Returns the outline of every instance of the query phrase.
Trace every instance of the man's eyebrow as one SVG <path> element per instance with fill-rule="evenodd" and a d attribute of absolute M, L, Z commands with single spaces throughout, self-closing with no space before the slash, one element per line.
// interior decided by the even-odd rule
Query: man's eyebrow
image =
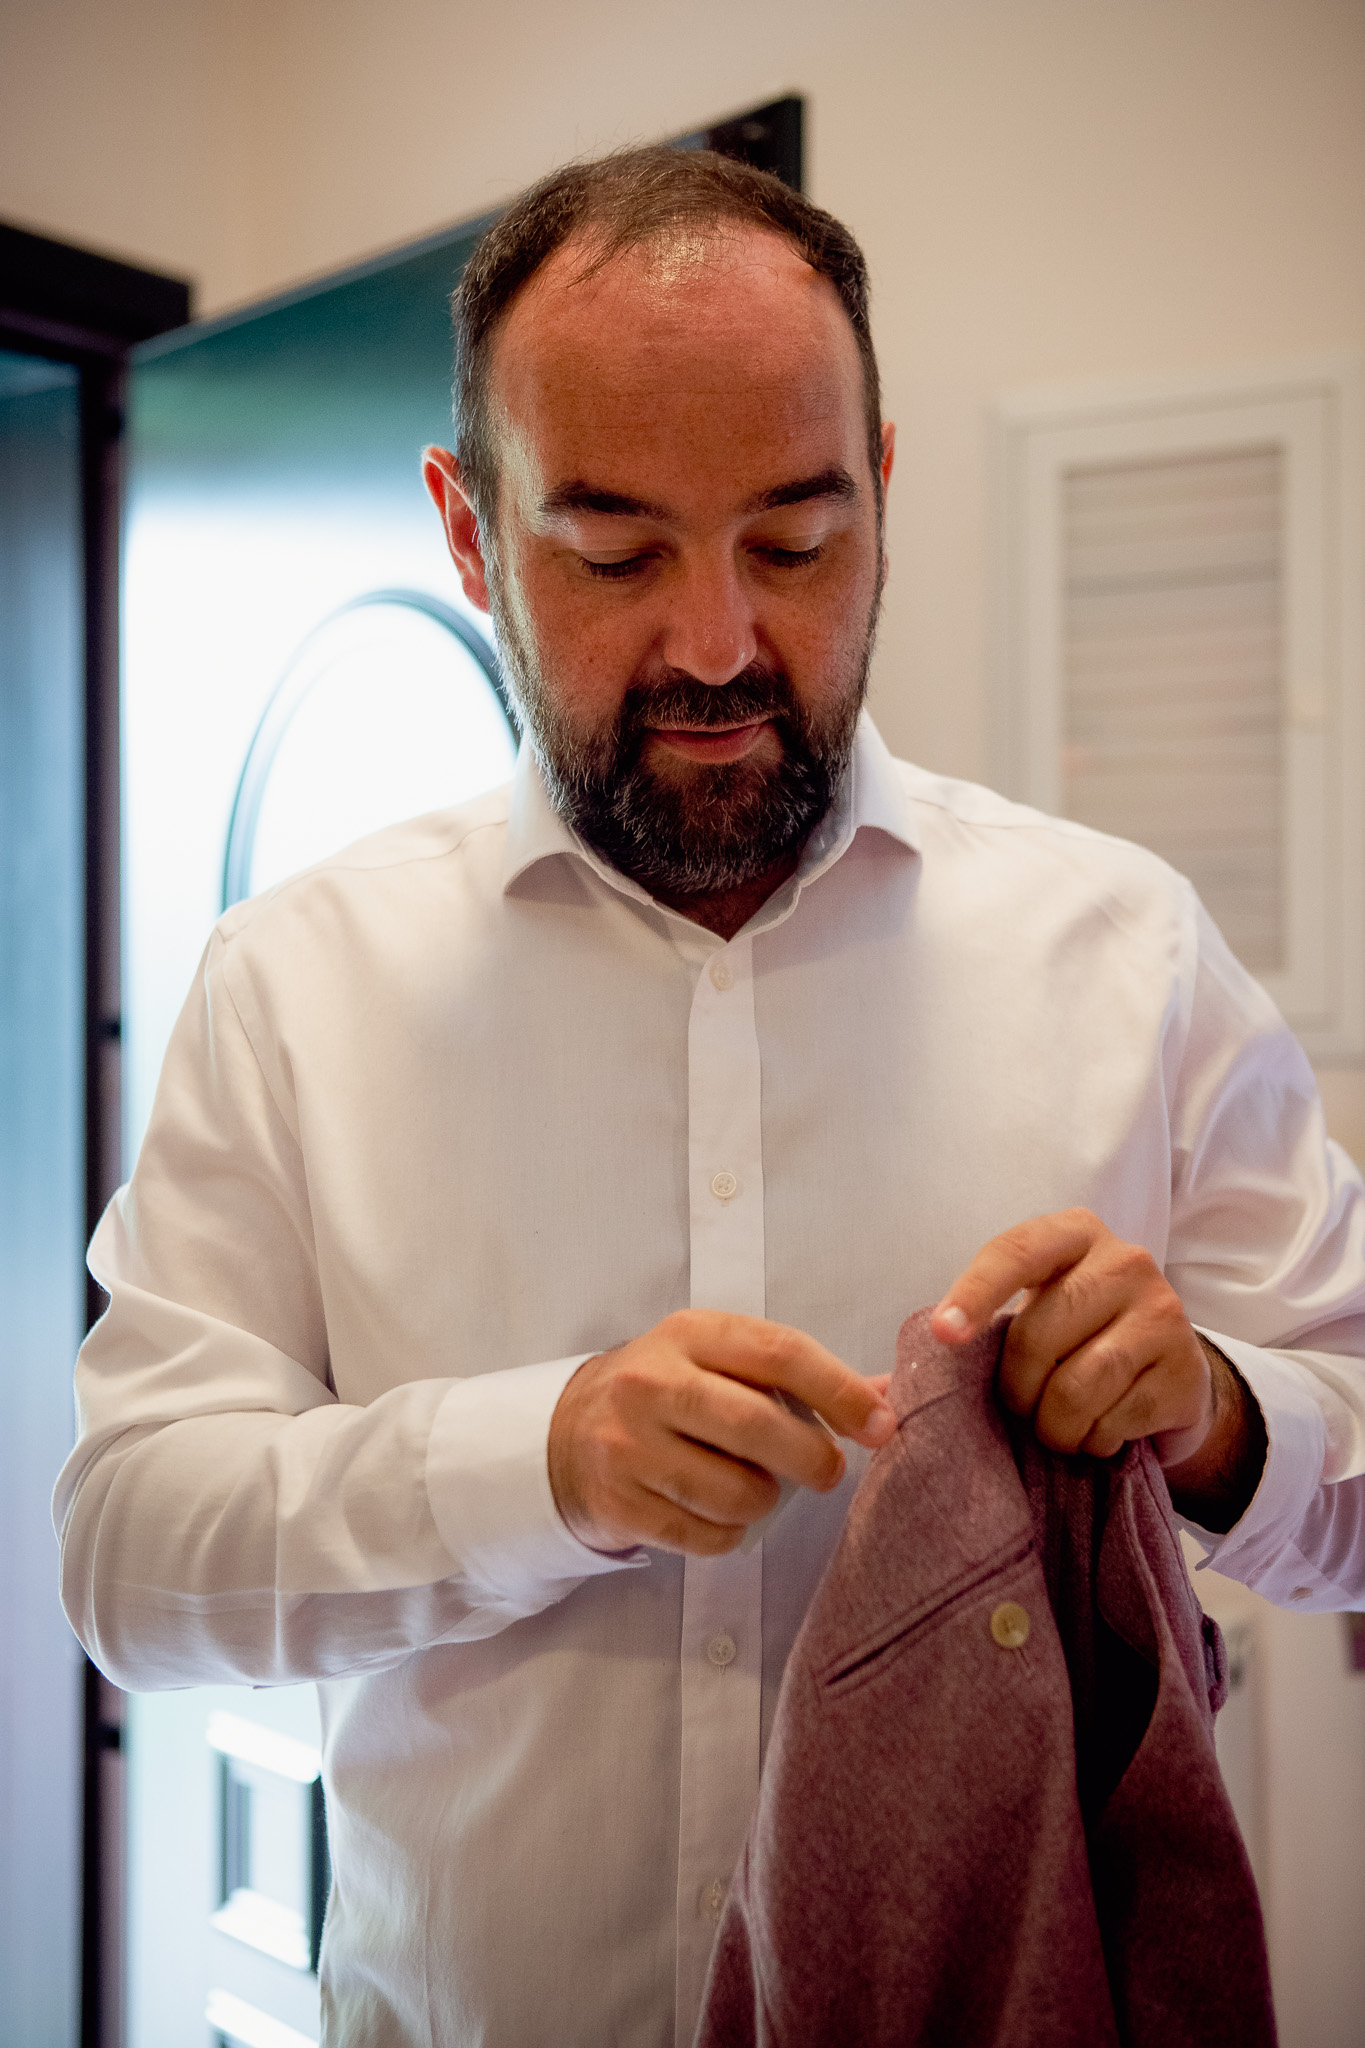
<path fill-rule="evenodd" d="M 848 501 L 858 497 L 858 487 L 852 475 L 840 466 L 832 466 L 809 477 L 777 486 L 753 499 L 746 508 L 746 512 L 754 514 L 825 498 Z"/>
<path fill-rule="evenodd" d="M 540 502 L 539 511 L 542 518 L 549 518 L 566 513 L 580 512 L 645 519 L 664 520 L 668 515 L 664 507 L 625 494 L 605 489 L 582 479 L 575 479 L 556 486 Z"/>
<path fill-rule="evenodd" d="M 660 521 L 669 519 L 668 509 L 658 504 L 605 488 L 583 479 L 572 479 L 554 487 L 540 500 L 539 511 L 542 520 L 565 514 L 582 513 Z M 854 477 L 841 466 L 832 466 L 810 476 L 775 486 L 749 501 L 744 509 L 747 516 L 821 499 L 852 500 L 859 494 Z"/>

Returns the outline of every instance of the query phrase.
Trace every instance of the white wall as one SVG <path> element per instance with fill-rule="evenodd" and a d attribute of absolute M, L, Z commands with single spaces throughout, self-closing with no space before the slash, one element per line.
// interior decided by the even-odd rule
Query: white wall
<path fill-rule="evenodd" d="M 789 87 L 809 95 L 811 191 L 860 233 L 872 261 L 888 407 L 903 433 L 892 511 L 893 572 L 877 673 L 877 710 L 893 744 L 951 772 L 982 773 L 988 634 L 986 410 L 995 393 L 1035 381 L 1186 370 L 1365 345 L 1365 9 L 1358 0 L 771 0 L 656 0 L 638 10 L 605 0 L 172 0 L 4 0 L 0 10 L 0 214 L 194 275 L 206 313 L 487 208 L 565 155 L 691 127 Z"/>
<path fill-rule="evenodd" d="M 207 0 L 0 0 L 0 215 L 7 220 L 197 280 L 202 308 L 257 293 L 263 280 L 246 256 L 253 232 L 242 168 L 250 127 L 245 40 L 226 33 L 224 17 L 251 14 L 254 0 L 239 10 Z"/>

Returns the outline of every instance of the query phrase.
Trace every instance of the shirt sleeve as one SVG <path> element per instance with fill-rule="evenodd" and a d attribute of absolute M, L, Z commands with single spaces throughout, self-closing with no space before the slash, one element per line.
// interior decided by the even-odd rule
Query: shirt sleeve
<path fill-rule="evenodd" d="M 1269 1454 L 1249 1509 L 1226 1535 L 1186 1522 L 1212 1566 L 1279 1604 L 1321 1610 L 1365 1606 L 1365 1185 L 1347 1154 L 1327 1138 L 1318 1090 L 1308 1061 L 1268 997 L 1236 961 L 1206 914 L 1197 909 L 1194 923 L 1192 992 L 1178 1069 L 1170 1078 L 1173 1200 L 1166 1270 L 1194 1322 L 1234 1363 L 1263 1412 Z"/>
<path fill-rule="evenodd" d="M 56 1485 L 63 1605 L 87 1652 L 120 1686 L 141 1691 L 219 1681 L 274 1685 L 372 1671 L 433 1644 L 486 1637 L 558 1600 L 591 1575 L 646 1561 L 642 1550 L 606 1557 L 579 1543 L 559 1518 L 547 1478 L 549 1417 L 578 1357 L 483 1373 L 447 1373 L 392 1388 L 367 1406 L 342 1404 L 329 1385 L 326 1329 L 301 1150 L 256 1058 L 224 979 L 222 937 L 216 934 L 169 1048 L 145 1142 L 132 1181 L 112 1202 L 91 1244 L 90 1265 L 110 1304 L 83 1347 L 76 1371 L 79 1440 Z"/>

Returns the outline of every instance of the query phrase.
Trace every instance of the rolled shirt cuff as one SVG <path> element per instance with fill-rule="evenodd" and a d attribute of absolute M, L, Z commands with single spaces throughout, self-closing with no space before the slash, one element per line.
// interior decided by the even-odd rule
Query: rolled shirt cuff
<path fill-rule="evenodd" d="M 1226 1356 L 1242 1377 L 1263 1414 L 1267 1440 L 1267 1458 L 1255 1495 L 1243 1515 L 1226 1534 L 1209 1531 L 1187 1517 L 1178 1518 L 1204 1550 L 1203 1564 L 1258 1591 L 1275 1604 L 1302 1605 L 1329 1593 L 1329 1581 L 1304 1559 L 1293 1540 L 1322 1484 L 1326 1447 L 1326 1427 L 1322 1411 L 1305 1384 L 1303 1372 L 1292 1357 L 1202 1328 L 1200 1332 Z M 1333 1604 L 1340 1605 L 1340 1593 L 1332 1587 Z"/>
<path fill-rule="evenodd" d="M 592 1353 L 455 1380 L 435 1413 L 428 1442 L 426 1480 L 433 1520 L 457 1571 L 502 1605 L 531 1612 L 570 1591 L 569 1582 L 649 1562 L 643 1547 L 608 1555 L 585 1546 L 565 1525 L 555 1504 L 548 1473 L 548 1435 L 552 1414 L 566 1383 Z"/>

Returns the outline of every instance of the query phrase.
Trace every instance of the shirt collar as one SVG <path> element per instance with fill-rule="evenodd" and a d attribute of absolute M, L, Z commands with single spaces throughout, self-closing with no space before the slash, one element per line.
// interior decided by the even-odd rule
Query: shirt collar
<path fill-rule="evenodd" d="M 894 761 L 866 710 L 860 714 L 848 773 L 829 811 L 812 833 L 788 889 L 800 890 L 827 870 L 842 856 L 859 832 L 867 829 L 884 833 L 912 852 L 919 851 L 910 802 Z M 643 903 L 654 904 L 648 892 L 603 860 L 554 810 L 531 742 L 523 737 L 512 779 L 503 878 L 504 894 L 535 865 L 554 857 L 571 856 L 583 862 L 617 891 Z"/>

